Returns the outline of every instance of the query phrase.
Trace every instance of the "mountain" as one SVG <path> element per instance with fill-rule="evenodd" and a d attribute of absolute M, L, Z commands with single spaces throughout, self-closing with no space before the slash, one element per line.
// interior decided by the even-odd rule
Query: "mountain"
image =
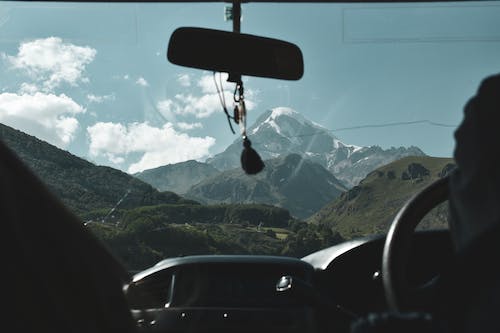
<path fill-rule="evenodd" d="M 134 176 L 153 186 L 160 191 L 171 191 L 180 194 L 186 193 L 190 187 L 209 177 L 219 173 L 219 170 L 208 164 L 191 160 L 189 161 L 167 165 L 137 173 Z"/>
<path fill-rule="evenodd" d="M 16 153 L 53 192 L 61 200 L 85 222 L 86 227 L 94 233 L 129 270 L 142 270 L 167 257 L 182 255 L 203 254 L 263 254 L 295 256 L 299 257 L 342 241 L 341 237 L 328 229 L 294 219 L 286 209 L 263 204 L 243 205 L 239 204 L 201 205 L 197 202 L 185 199 L 171 192 L 160 192 L 138 179 L 120 171 L 107 167 L 98 166 L 24 133 L 0 124 L 0 140 Z M 282 165 L 296 167 L 292 170 L 282 169 L 275 170 L 269 177 L 293 194 L 300 192 L 300 178 L 290 177 L 290 172 L 301 170 L 295 166 L 301 159 L 296 155 L 294 163 Z M 334 177 L 323 169 L 319 179 L 330 181 L 326 176 Z M 309 174 L 314 175 L 319 166 L 313 166 Z M 292 178 L 290 182 L 280 180 L 285 177 Z M 26 209 L 30 209 L 30 202 L 25 202 Z M 319 190 L 326 191 L 317 184 Z M 116 208 L 109 214 L 111 207 Z M 312 162 L 302 163 L 306 166 Z"/>
<path fill-rule="evenodd" d="M 293 109 L 281 107 L 264 112 L 248 130 L 249 137 L 252 142 L 252 146 L 261 156 L 264 160 L 294 153 L 320 164 L 331 172 L 348 187 L 356 186 L 368 173 L 381 166 L 407 156 L 422 156 L 426 155 L 417 147 L 383 149 L 377 146 L 360 147 L 343 143 L 327 129 L 310 121 Z M 240 166 L 240 157 L 242 149 L 242 140 L 237 140 L 223 152 L 207 160 L 209 164 L 220 170 L 227 170 Z"/>
<path fill-rule="evenodd" d="M 185 195 L 189 198 L 205 203 L 262 203 L 279 206 L 288 209 L 295 217 L 302 218 L 310 216 L 324 205 L 338 196 L 346 190 L 345 186 L 339 181 L 327 170 L 319 164 L 303 158 L 297 154 L 291 154 L 286 156 L 268 160 L 263 171 L 256 176 L 247 176 L 239 167 L 231 170 L 225 171 L 209 178 L 193 186 Z"/>
<path fill-rule="evenodd" d="M 4 125 L 0 123 L 0 140 L 18 155 L 24 163 L 30 167 L 39 178 L 74 212 L 79 215 L 95 209 L 112 208 L 122 199 L 120 207 L 129 208 L 147 205 L 182 203 L 187 203 L 188 201 L 172 192 L 159 192 L 150 185 L 123 172 L 109 167 L 98 166 L 27 134 Z"/>
<path fill-rule="evenodd" d="M 412 195 L 416 193 L 432 182 L 445 175 L 454 168 L 454 161 L 449 158 L 421 157 L 408 157 L 391 163 L 372 172 L 359 184 L 340 196 L 335 200 L 324 207 L 309 219 L 309 223 L 327 225 L 347 239 L 368 234 L 383 233 L 387 231 L 396 213 Z M 421 228 L 446 227 L 448 214 L 446 202 L 430 212 L 421 224 Z"/>

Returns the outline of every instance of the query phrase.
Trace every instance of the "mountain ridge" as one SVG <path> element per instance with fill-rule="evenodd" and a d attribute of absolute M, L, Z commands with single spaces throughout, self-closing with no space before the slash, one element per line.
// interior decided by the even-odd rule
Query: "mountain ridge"
<path fill-rule="evenodd" d="M 166 165 L 151 169 L 146 170 L 132 175 L 147 183 L 151 184 L 160 191 L 171 191 L 181 195 L 186 193 L 190 187 L 200 182 L 206 178 L 221 172 L 214 167 L 208 164 L 192 160 L 184 162 Z"/>
<path fill-rule="evenodd" d="M 290 108 L 284 107 L 278 107 L 266 111 L 258 117 L 254 124 L 248 128 L 249 137 L 252 142 L 252 146 L 261 156 L 263 160 L 294 153 L 320 164 L 331 172 L 335 177 L 343 182 L 348 187 L 352 187 L 358 184 L 368 173 L 377 168 L 398 159 L 408 156 L 426 156 L 418 147 L 412 146 L 407 148 L 403 147 L 384 149 L 376 145 L 362 147 L 344 143 L 327 129 L 307 119 L 300 113 Z M 239 166 L 242 143 L 240 138 L 230 145 L 222 152 L 205 161 L 220 170 L 228 170 Z"/>
<path fill-rule="evenodd" d="M 254 176 L 248 176 L 239 168 L 224 171 L 208 178 L 194 186 L 184 195 L 188 198 L 209 204 L 214 203 L 263 203 L 276 205 L 288 209 L 295 217 L 304 218 L 309 216 L 322 206 L 346 190 L 342 183 L 335 178 L 331 173 L 320 165 L 304 158 L 297 154 L 291 154 L 284 157 L 280 157 L 266 161 L 266 166 L 262 172 Z"/>
<path fill-rule="evenodd" d="M 405 199 L 431 181 L 446 174 L 453 166 L 452 160 L 427 157 L 409 157 L 372 171 L 361 183 L 344 193 L 345 187 L 328 171 L 322 166 L 297 154 L 279 157 L 268 161 L 263 173 L 253 177 L 244 174 L 239 167 L 228 172 L 234 176 L 235 183 L 230 183 L 228 188 L 241 195 L 245 193 L 241 179 L 252 179 L 252 195 L 263 195 L 266 184 L 281 191 L 276 199 L 283 207 L 282 197 L 288 198 L 290 207 L 302 209 L 308 199 L 316 201 L 318 213 L 309 218 L 308 223 L 295 219 L 286 209 L 260 204 L 203 205 L 170 192 L 159 192 L 149 185 L 121 171 L 108 167 L 98 166 L 27 134 L 0 124 L 0 139 L 28 165 L 70 209 L 83 219 L 88 227 L 131 269 L 143 269 L 168 256 L 179 255 L 216 253 L 221 254 L 274 254 L 300 257 L 350 238 L 384 231 L 394 212 L 399 209 Z M 446 210 L 441 207 L 429 222 L 424 221 L 424 227 L 445 225 Z M 307 186 L 318 192 L 314 194 L 303 193 Z M 102 217 L 109 215 L 111 207 L 116 208 L 104 224 Z M 339 191 L 337 199 L 328 197 L 334 192 L 334 188 Z M 258 183 L 261 178 L 266 178 L 267 184 Z M 307 177 L 300 176 L 304 169 Z M 220 174 L 215 174 L 208 179 L 215 178 Z M 381 203 L 375 206 L 369 206 L 374 203 Z M 319 202 L 318 197 L 326 203 Z"/>
<path fill-rule="evenodd" d="M 395 215 L 410 197 L 434 181 L 447 175 L 455 166 L 453 159 L 423 156 L 418 157 L 407 157 L 391 163 L 373 171 L 359 184 L 329 203 L 308 219 L 309 223 L 327 226 L 340 233 L 344 238 L 348 239 L 369 234 L 386 233 Z M 447 203 L 444 203 L 429 213 L 419 225 L 424 229 L 447 226 Z"/>
<path fill-rule="evenodd" d="M 159 192 L 150 185 L 124 172 L 105 166 L 97 166 L 92 163 L 30 135 L 2 124 L 0 124 L 0 138 L 10 149 L 14 151 L 27 166 L 74 212 L 78 215 L 94 209 L 112 208 L 122 199 L 127 198 L 121 202 L 121 207 L 131 208 L 146 205 L 195 202 L 189 201 L 172 192 Z"/>

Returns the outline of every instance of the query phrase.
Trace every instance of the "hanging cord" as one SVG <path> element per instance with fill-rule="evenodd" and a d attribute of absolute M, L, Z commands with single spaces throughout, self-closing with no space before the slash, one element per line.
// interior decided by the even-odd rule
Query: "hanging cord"
<path fill-rule="evenodd" d="M 256 174 L 260 172 L 264 168 L 264 164 L 261 158 L 257 152 L 251 147 L 251 141 L 248 139 L 246 131 L 246 108 L 244 98 L 244 91 L 242 82 L 239 82 L 236 87 L 234 97 L 235 103 L 237 100 L 237 105 L 235 108 L 235 122 L 239 123 L 242 137 L 243 141 L 243 146 L 244 148 L 241 155 L 241 164 L 244 171 L 248 174 Z M 236 90 L 238 94 L 238 98 L 236 98 Z"/>
<path fill-rule="evenodd" d="M 226 105 L 224 90 L 223 85 L 222 79 L 222 75 L 219 71 L 219 83 L 221 91 L 221 94 L 218 96 L 222 96 L 222 101 L 225 109 L 227 110 Z"/>
<path fill-rule="evenodd" d="M 244 99 L 244 90 L 241 82 L 236 84 L 235 90 L 233 96 L 234 101 L 236 104 L 234 111 L 234 118 L 236 123 L 240 125 L 240 129 L 243 139 L 245 139 L 247 135 L 246 134 L 246 107 Z"/>
<path fill-rule="evenodd" d="M 236 84 L 233 94 L 233 99 L 235 103 L 239 103 L 240 99 L 238 95 L 237 97 L 237 93 L 243 94 L 241 90 L 240 89 L 240 84 Z"/>
<path fill-rule="evenodd" d="M 220 90 L 216 79 L 216 73 L 214 70 L 213 74 L 213 77 L 218 96 L 224 112 L 226 114 L 229 126 L 232 133 L 235 134 L 235 132 L 231 123 L 231 119 L 235 119 L 234 117 L 230 116 L 228 111 L 227 110 L 226 104 L 223 87 L 221 75 L 219 72 Z"/>
<path fill-rule="evenodd" d="M 248 139 L 246 131 L 246 108 L 244 98 L 244 90 L 242 81 L 237 82 L 233 95 L 233 99 L 236 105 L 234 109 L 234 116 L 229 115 L 227 109 L 221 75 L 219 77 L 219 85 L 217 81 L 215 72 L 213 72 L 213 77 L 218 96 L 224 112 L 226 115 L 231 130 L 234 135 L 235 133 L 231 123 L 231 118 L 239 125 L 243 141 L 243 146 L 244 148 L 241 154 L 241 161 L 242 169 L 248 174 L 257 174 L 264 168 L 264 164 L 261 158 L 255 150 L 251 146 L 251 141 Z M 220 83 L 220 89 L 218 88 Z"/>

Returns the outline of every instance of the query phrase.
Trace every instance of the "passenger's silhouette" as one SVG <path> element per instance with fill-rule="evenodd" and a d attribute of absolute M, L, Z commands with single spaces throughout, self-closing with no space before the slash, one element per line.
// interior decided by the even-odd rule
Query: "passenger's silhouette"
<path fill-rule="evenodd" d="M 0 233 L 2 277 L 1 283 L 2 315 L 4 330 L 11 332 L 80 332 L 84 333 L 135 332 L 135 327 L 123 291 L 123 284 L 129 279 L 129 274 L 86 227 L 57 200 L 31 171 L 0 141 L 0 218 L 2 229 Z"/>

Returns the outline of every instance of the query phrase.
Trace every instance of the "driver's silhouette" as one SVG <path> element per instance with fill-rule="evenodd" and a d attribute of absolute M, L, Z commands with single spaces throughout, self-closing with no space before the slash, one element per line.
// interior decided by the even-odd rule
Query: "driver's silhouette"
<path fill-rule="evenodd" d="M 483 80 L 477 93 L 465 106 L 464 119 L 455 134 L 456 143 L 454 157 L 458 167 L 450 176 L 450 192 L 449 203 L 451 215 L 450 228 L 457 255 L 457 262 L 448 279 L 450 283 L 444 295 L 447 313 L 446 317 L 450 318 L 450 332 L 500 332 L 500 319 L 497 312 L 500 307 L 500 267 L 497 261 L 500 253 L 500 85 L 500 75 L 495 75 Z"/>
<path fill-rule="evenodd" d="M 450 229 L 457 259 L 441 278 L 432 320 L 427 314 L 415 313 L 392 314 L 388 313 L 374 314 L 354 322 L 351 328 L 352 333 L 393 332 L 448 332 L 453 333 L 500 332 L 500 319 L 497 314 L 500 307 L 500 265 L 497 261 L 500 257 L 500 74 L 484 79 L 475 96 L 468 101 L 464 109 L 464 119 L 455 133 L 456 141 L 454 155 L 457 167 L 450 175 L 449 187 Z"/>

